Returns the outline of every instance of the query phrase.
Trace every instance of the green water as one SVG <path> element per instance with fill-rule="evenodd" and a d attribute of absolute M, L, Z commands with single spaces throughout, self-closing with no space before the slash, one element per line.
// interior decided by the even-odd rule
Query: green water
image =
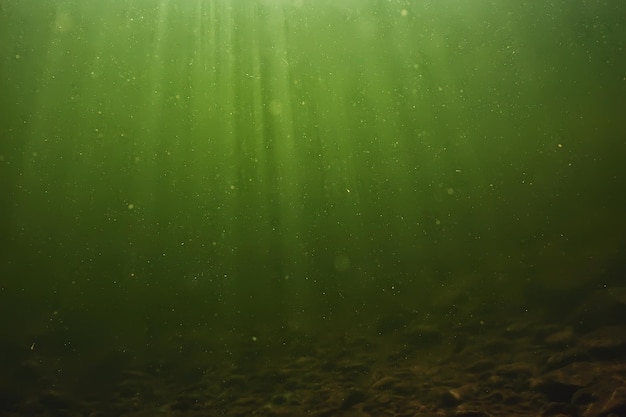
<path fill-rule="evenodd" d="M 62 334 L 61 341 L 77 350 L 91 342 L 114 346 L 158 344 L 160 335 L 209 328 L 214 338 L 255 338 L 279 330 L 370 329 L 376 321 L 405 310 L 462 322 L 542 308 L 528 296 L 534 289 L 605 285 L 611 278 L 605 274 L 625 253 L 624 195 L 626 142 L 626 47 L 625 6 L 619 1 L 377 1 L 373 0 L 147 1 L 0 1 L 0 293 L 2 338 L 29 345 L 43 334 Z"/>

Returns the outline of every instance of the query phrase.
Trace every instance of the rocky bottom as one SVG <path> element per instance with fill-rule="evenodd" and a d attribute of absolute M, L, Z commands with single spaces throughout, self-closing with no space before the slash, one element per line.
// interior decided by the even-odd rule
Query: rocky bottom
<path fill-rule="evenodd" d="M 506 325 L 488 327 L 480 323 L 441 329 L 421 323 L 405 314 L 383 320 L 377 324 L 372 337 L 327 334 L 323 337 L 284 336 L 272 346 L 255 338 L 242 342 L 238 348 L 214 351 L 188 348 L 182 336 L 177 342 L 178 353 L 168 359 L 140 361 L 135 356 L 119 351 L 73 359 L 82 363 L 74 369 L 67 363 L 46 359 L 45 355 L 23 358 L 12 367 L 6 367 L 0 395 L 0 414 L 4 416 L 135 416 L 269 416 L 363 417 L 374 416 L 414 417 L 455 416 L 556 416 L 617 417 L 626 415 L 626 327 L 615 325 L 580 331 L 571 326 L 531 322 L 513 322 Z"/>

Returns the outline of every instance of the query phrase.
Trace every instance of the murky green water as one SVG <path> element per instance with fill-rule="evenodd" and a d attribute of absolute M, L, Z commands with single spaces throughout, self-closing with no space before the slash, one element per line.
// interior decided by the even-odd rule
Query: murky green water
<path fill-rule="evenodd" d="M 218 341 L 232 336 L 261 341 L 275 330 L 368 329 L 378 320 L 405 310 L 458 321 L 491 320 L 494 315 L 532 312 L 554 302 L 533 294 L 567 294 L 569 289 L 613 284 L 626 247 L 624 211 L 626 75 L 624 5 L 616 1 L 377 1 L 373 0 L 157 1 L 1 1 L 0 6 L 0 272 L 1 338 L 36 350 L 54 342 L 78 354 L 92 344 L 159 351 L 174 333 L 186 344 L 186 329 L 203 329 Z"/>

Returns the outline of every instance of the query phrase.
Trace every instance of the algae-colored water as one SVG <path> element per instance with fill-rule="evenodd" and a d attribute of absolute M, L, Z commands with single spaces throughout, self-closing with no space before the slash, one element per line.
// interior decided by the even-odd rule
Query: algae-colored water
<path fill-rule="evenodd" d="M 135 357 L 172 358 L 191 346 L 228 356 L 250 341 L 266 347 L 293 338 L 312 346 L 327 333 L 372 335 L 398 330 L 406 313 L 432 325 L 489 323 L 506 316 L 515 321 L 527 315 L 553 320 L 575 310 L 585 292 L 624 285 L 626 126 L 623 119 L 626 103 L 625 6 L 619 2 L 571 1 L 542 2 L 490 1 L 261 0 L 257 1 L 2 1 L 0 9 L 0 336 L 7 357 L 19 362 L 34 351 L 47 358 L 74 358 L 98 363 L 102 351 L 131 352 Z"/>

